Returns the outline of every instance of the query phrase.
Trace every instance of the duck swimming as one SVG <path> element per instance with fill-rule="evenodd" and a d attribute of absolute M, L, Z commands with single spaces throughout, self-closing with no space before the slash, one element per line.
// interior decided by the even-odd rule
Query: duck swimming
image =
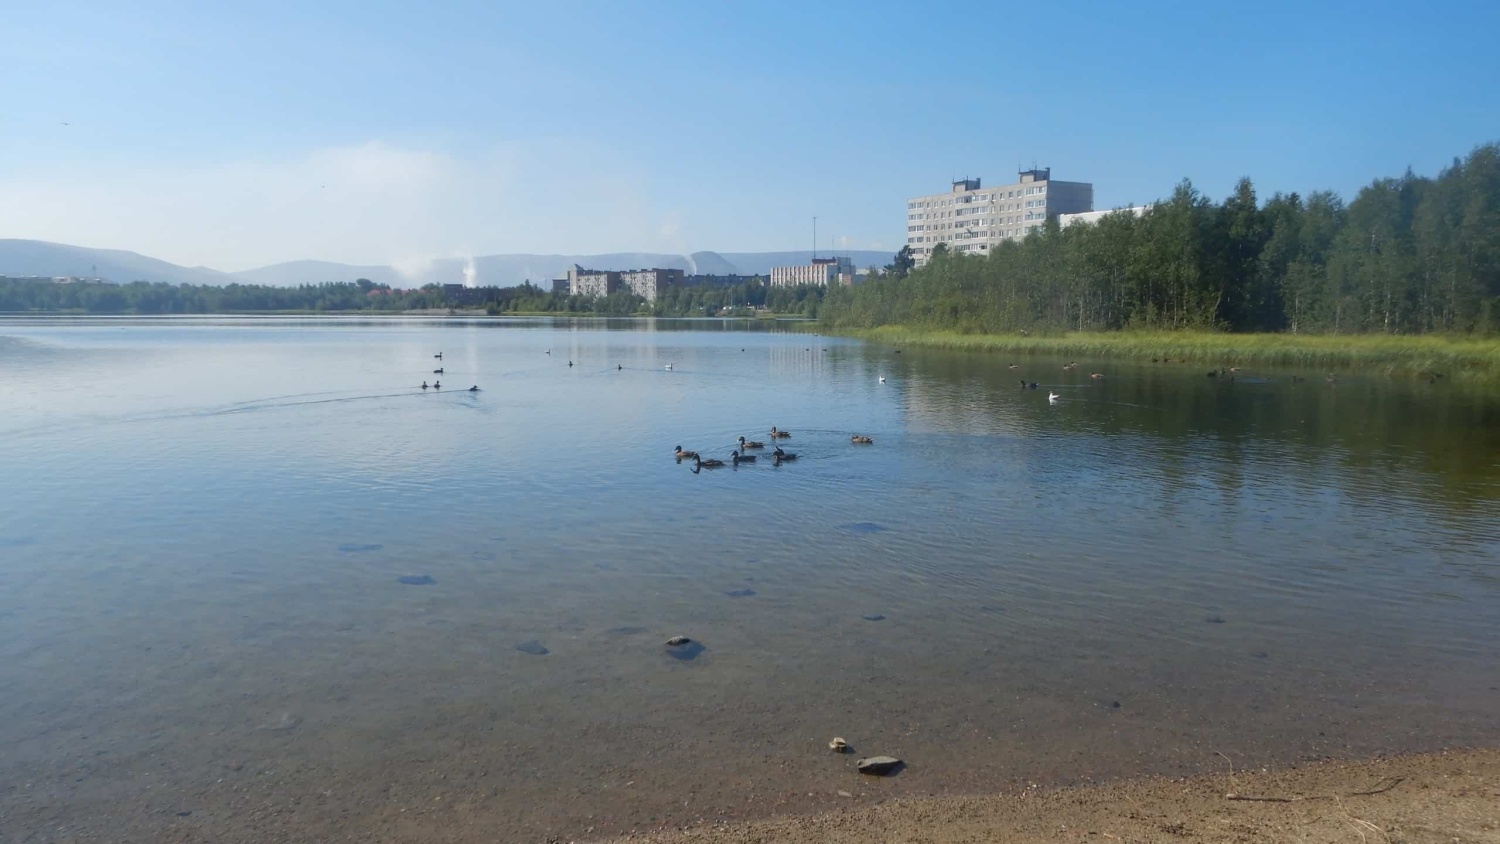
<path fill-rule="evenodd" d="M 434 374 L 444 374 L 444 368 L 439 368 L 434 370 L 433 371 Z"/>
<path fill-rule="evenodd" d="M 718 468 L 726 464 L 721 460 L 712 458 L 704 460 L 700 457 L 695 457 L 695 468 L 701 469 L 706 468 Z"/>
<path fill-rule="evenodd" d="M 755 462 L 758 457 L 751 455 L 741 455 L 739 451 L 732 451 L 732 462 L 736 465 L 743 463 Z"/>
<path fill-rule="evenodd" d="M 433 388 L 436 389 L 440 389 L 440 382 L 435 380 L 433 384 Z"/>
<path fill-rule="evenodd" d="M 440 359 L 440 361 L 443 357 L 443 353 L 440 352 L 434 355 L 435 360 L 436 359 Z"/>
<path fill-rule="evenodd" d="M 791 436 L 790 432 L 778 430 L 774 425 L 770 432 L 771 439 L 781 439 L 790 438 Z"/>
<path fill-rule="evenodd" d="M 429 389 L 429 385 L 424 381 L 421 385 L 421 389 L 425 390 Z"/>
<path fill-rule="evenodd" d="M 684 451 L 680 445 L 675 447 L 674 455 L 677 460 L 686 459 L 697 459 L 699 456 L 697 452 L 693 451 Z"/>
<path fill-rule="evenodd" d="M 784 452 L 780 447 L 776 447 L 773 453 L 773 459 L 777 462 L 792 461 L 797 459 L 797 454 Z"/>
<path fill-rule="evenodd" d="M 873 444 L 873 440 L 871 437 L 855 434 L 851 436 L 851 444 Z"/>
<path fill-rule="evenodd" d="M 750 449 L 760 449 L 765 447 L 765 443 L 757 441 L 747 441 L 745 437 L 741 436 L 738 439 L 741 450 Z"/>
<path fill-rule="evenodd" d="M 470 387 L 468 392 L 476 392 L 480 391 L 480 388 L 476 385 Z"/>

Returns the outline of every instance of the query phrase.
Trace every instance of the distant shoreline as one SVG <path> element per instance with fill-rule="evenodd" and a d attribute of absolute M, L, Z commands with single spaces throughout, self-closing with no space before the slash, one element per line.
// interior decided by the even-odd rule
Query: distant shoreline
<path fill-rule="evenodd" d="M 1420 377 L 1438 382 L 1453 381 L 1500 384 L 1500 337 L 1476 338 L 1441 335 L 1361 335 L 1240 334 L 1184 331 L 1075 332 L 1037 336 L 1014 334 L 966 334 L 954 331 L 916 330 L 897 325 L 868 329 L 825 329 L 833 333 L 890 345 L 1018 355 L 1054 355 L 1082 358 L 1120 358 L 1217 370 L 1234 366 L 1305 370 L 1306 377 L 1324 377 L 1329 371 L 1352 371 L 1390 376 Z"/>

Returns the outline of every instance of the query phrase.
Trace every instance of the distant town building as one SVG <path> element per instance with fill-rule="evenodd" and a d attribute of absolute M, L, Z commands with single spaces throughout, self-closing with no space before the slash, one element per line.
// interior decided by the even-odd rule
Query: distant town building
<path fill-rule="evenodd" d="M 551 289 L 553 293 L 570 293 L 570 281 L 567 276 L 551 280 Z"/>
<path fill-rule="evenodd" d="M 752 281 L 763 281 L 763 277 L 756 275 L 745 275 L 729 274 L 723 275 L 703 274 L 685 275 L 684 284 L 688 286 L 730 287 Z"/>
<path fill-rule="evenodd" d="M 684 271 L 680 269 L 654 269 L 647 269 L 622 271 L 620 275 L 621 284 L 632 292 L 650 302 L 655 302 L 659 295 L 671 287 L 684 287 Z"/>
<path fill-rule="evenodd" d="M 1154 207 L 1153 205 L 1127 207 L 1104 211 L 1093 211 L 1070 214 L 1061 214 L 1057 217 L 1060 228 L 1066 228 L 1074 224 L 1083 223 L 1094 224 L 1109 214 L 1118 213 L 1125 213 L 1135 216 L 1140 216 Z"/>
<path fill-rule="evenodd" d="M 621 284 L 621 274 L 617 271 L 607 271 L 587 270 L 576 264 L 568 270 L 569 291 L 571 295 L 603 296 L 619 291 Z"/>
<path fill-rule="evenodd" d="M 984 254 L 1003 241 L 1020 239 L 1059 215 L 1093 211 L 1093 187 L 1091 183 L 1055 181 L 1050 178 L 1050 168 L 1020 170 L 1017 183 L 984 189 L 979 178 L 954 180 L 950 192 L 914 198 L 908 201 L 908 244 L 918 266 L 925 264 L 937 243 L 946 243 L 953 252 L 964 254 Z"/>
<path fill-rule="evenodd" d="M 853 283 L 854 271 L 852 260 L 847 257 L 831 257 L 829 258 L 813 258 L 810 264 L 772 268 L 770 282 L 771 287 L 783 287 L 803 285 L 828 285 L 834 283 L 848 285 Z"/>

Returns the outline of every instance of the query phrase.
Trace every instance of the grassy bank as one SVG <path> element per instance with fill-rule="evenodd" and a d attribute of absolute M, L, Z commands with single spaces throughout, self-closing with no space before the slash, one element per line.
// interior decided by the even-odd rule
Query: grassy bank
<path fill-rule="evenodd" d="M 1043 336 L 977 334 L 912 330 L 896 326 L 838 332 L 892 345 L 1020 355 L 1054 355 L 1083 358 L 1171 359 L 1209 366 L 1258 366 L 1322 371 L 1343 370 L 1395 376 L 1428 377 L 1433 373 L 1457 380 L 1500 384 L 1500 338 L 1479 339 L 1442 336 L 1235 334 L 1200 332 L 1144 332 L 1070 333 Z"/>

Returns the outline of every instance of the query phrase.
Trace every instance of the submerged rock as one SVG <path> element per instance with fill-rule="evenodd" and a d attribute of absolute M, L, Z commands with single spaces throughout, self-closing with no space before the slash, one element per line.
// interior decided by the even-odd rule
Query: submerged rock
<path fill-rule="evenodd" d="M 427 575 L 405 575 L 397 578 L 398 582 L 404 585 L 412 585 L 416 586 L 425 585 L 431 585 L 435 583 L 435 579 Z"/>
<path fill-rule="evenodd" d="M 885 620 L 886 616 L 876 613 L 878 614 L 870 614 L 861 616 L 864 620 L 872 622 L 877 622 Z"/>
<path fill-rule="evenodd" d="M 876 756 L 857 761 L 857 770 L 863 774 L 878 776 L 884 776 L 895 772 L 904 765 L 903 760 L 888 756 Z"/>
<path fill-rule="evenodd" d="M 839 528 L 843 531 L 854 534 L 868 534 L 886 531 L 887 528 L 877 523 L 871 522 L 856 522 L 840 525 Z"/>
<path fill-rule="evenodd" d="M 756 595 L 755 591 L 749 588 L 726 591 L 724 594 L 730 597 L 740 598 L 741 597 L 747 597 Z"/>
<path fill-rule="evenodd" d="M 665 643 L 668 646 L 679 646 L 689 644 L 693 641 L 689 638 L 684 636 L 675 636 L 668 639 Z"/>
<path fill-rule="evenodd" d="M 707 650 L 703 645 L 686 637 L 678 636 L 667 641 L 667 654 L 678 661 L 692 661 Z"/>
<path fill-rule="evenodd" d="M 529 640 L 515 646 L 515 650 L 532 655 L 545 655 L 551 652 L 537 640 Z"/>
<path fill-rule="evenodd" d="M 339 552 L 351 553 L 355 553 L 376 551 L 384 549 L 382 544 L 368 544 L 346 543 L 338 546 Z"/>

